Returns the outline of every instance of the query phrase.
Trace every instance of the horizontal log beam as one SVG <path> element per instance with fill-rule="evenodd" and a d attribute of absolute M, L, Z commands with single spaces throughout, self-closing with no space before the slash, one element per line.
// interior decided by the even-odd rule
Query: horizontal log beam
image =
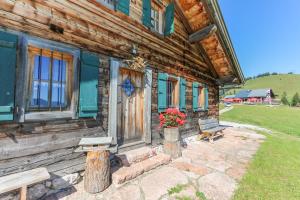
<path fill-rule="evenodd" d="M 194 33 L 189 35 L 189 42 L 191 43 L 195 43 L 200 41 L 208 37 L 214 33 L 216 32 L 217 28 L 218 27 L 214 24 L 212 24 Z"/>

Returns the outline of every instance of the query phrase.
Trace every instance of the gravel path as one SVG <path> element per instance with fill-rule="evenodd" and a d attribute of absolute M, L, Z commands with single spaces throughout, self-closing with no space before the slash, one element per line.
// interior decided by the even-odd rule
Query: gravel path
<path fill-rule="evenodd" d="M 253 125 L 247 124 L 238 123 L 234 122 L 222 121 L 220 121 L 220 125 L 225 126 L 239 128 L 243 128 L 250 129 L 258 131 L 262 131 L 267 133 L 272 134 L 272 131 L 268 129 Z"/>

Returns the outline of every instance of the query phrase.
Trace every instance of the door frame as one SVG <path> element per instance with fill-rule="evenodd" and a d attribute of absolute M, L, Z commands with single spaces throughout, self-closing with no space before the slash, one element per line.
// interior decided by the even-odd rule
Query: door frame
<path fill-rule="evenodd" d="M 122 62 L 121 60 L 114 58 L 110 58 L 110 83 L 109 104 L 109 108 L 108 131 L 108 136 L 112 137 L 112 142 L 114 145 L 118 145 L 117 140 L 117 128 L 116 124 L 118 117 L 117 105 L 118 103 L 118 79 L 120 70 L 120 66 Z M 142 141 L 148 144 L 151 143 L 151 105 L 152 91 L 151 93 L 152 87 L 152 71 L 153 70 L 148 67 L 146 67 L 144 75 L 144 117 L 143 128 L 144 134 Z"/>

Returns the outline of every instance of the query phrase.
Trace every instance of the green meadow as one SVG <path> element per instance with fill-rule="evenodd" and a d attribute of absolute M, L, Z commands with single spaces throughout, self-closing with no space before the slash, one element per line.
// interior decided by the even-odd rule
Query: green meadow
<path fill-rule="evenodd" d="M 221 120 L 231 121 L 256 125 L 273 130 L 273 134 L 260 133 L 267 136 L 267 140 L 263 143 L 253 159 L 246 174 L 243 178 L 234 196 L 233 200 L 293 200 L 300 199 L 300 109 L 281 106 L 276 107 L 258 106 L 234 105 L 233 109 L 221 115 Z"/>

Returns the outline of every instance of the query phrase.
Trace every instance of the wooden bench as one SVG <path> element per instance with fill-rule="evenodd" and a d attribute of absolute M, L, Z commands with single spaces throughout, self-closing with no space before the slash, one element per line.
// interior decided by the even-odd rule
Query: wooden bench
<path fill-rule="evenodd" d="M 201 133 L 201 139 L 206 140 L 210 140 L 208 141 L 212 142 L 217 138 L 222 137 L 224 136 L 223 131 L 226 128 L 221 126 L 220 126 L 217 119 L 211 118 L 213 119 L 204 119 L 206 120 L 199 119 L 199 121 L 198 121 Z"/>
<path fill-rule="evenodd" d="M 46 168 L 37 168 L 35 169 L 18 173 L 0 177 L 0 194 L 12 191 L 18 189 L 20 189 L 20 200 L 26 200 L 27 192 L 27 186 L 46 180 L 50 178 L 50 176 Z"/>

